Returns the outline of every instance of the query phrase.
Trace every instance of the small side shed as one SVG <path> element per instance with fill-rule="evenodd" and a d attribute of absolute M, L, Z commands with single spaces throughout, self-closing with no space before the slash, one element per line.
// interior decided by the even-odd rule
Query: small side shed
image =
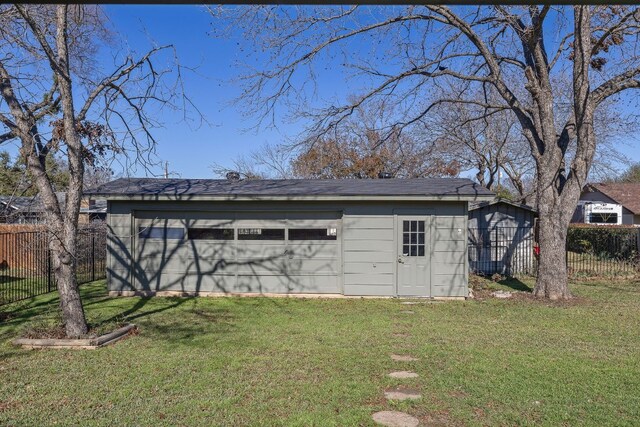
<path fill-rule="evenodd" d="M 109 231 L 107 263 L 108 289 L 115 294 L 143 293 L 236 294 L 308 294 L 370 296 L 465 297 L 468 293 L 467 234 L 468 203 L 492 199 L 494 194 L 467 179 L 219 180 L 195 179 L 119 179 L 100 187 L 92 194 L 107 197 L 107 220 Z"/>
<path fill-rule="evenodd" d="M 469 204 L 469 229 L 468 233 L 469 241 L 469 265 L 472 272 L 488 275 L 496 273 L 508 275 L 523 274 L 534 274 L 536 266 L 536 260 L 534 254 L 534 229 L 537 212 L 533 207 L 498 198 L 493 200 Z"/>

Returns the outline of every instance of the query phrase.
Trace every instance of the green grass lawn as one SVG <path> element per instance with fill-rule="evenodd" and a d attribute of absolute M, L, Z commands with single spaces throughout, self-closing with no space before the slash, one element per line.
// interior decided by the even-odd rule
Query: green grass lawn
<path fill-rule="evenodd" d="M 251 298 L 107 298 L 102 281 L 82 287 L 88 318 L 93 325 L 125 319 L 138 324 L 140 333 L 114 345 L 94 351 L 64 350 L 32 351 L 13 348 L 8 341 L 27 329 L 56 319 L 55 293 L 0 308 L 0 413 L 0 425 L 201 425 L 214 426 L 267 425 L 332 426 L 371 425 L 371 413 L 386 409 L 398 409 L 419 417 L 425 425 L 634 425 L 640 420 L 640 283 L 626 282 L 575 284 L 572 289 L 579 299 L 568 304 L 547 304 L 525 298 L 513 300 L 490 299 L 407 306 L 396 300 L 355 299 L 331 300 Z M 393 404 L 384 400 L 383 390 L 402 384 L 421 391 L 423 399 L 410 403 Z M 406 369 L 416 371 L 421 377 L 405 381 L 386 377 L 390 371 Z M 394 362 L 388 357 L 391 352 L 411 354 L 420 358 L 419 362 Z M 513 280 L 489 286 L 526 289 L 529 282 Z M 407 308 L 416 314 L 402 314 Z"/>

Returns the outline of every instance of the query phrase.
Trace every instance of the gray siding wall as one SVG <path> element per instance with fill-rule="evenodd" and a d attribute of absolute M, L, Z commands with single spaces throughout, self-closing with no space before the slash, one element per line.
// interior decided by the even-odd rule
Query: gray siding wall
<path fill-rule="evenodd" d="M 469 228 L 494 228 L 495 226 L 504 227 L 533 227 L 534 219 L 534 213 L 528 210 L 524 209 L 508 204 L 503 204 L 497 203 L 469 211 Z"/>
<path fill-rule="evenodd" d="M 431 235 L 431 296 L 464 296 L 468 295 L 467 280 L 467 202 L 386 203 L 346 202 L 341 204 L 316 202 L 245 202 L 227 203 L 205 202 L 140 202 L 110 201 L 108 205 L 109 245 L 107 258 L 108 266 L 107 276 L 109 289 L 114 291 L 133 290 L 132 279 L 138 278 L 135 286 L 140 287 L 140 277 L 151 274 L 156 282 L 147 280 L 151 290 L 167 290 L 169 275 L 154 275 L 152 264 L 143 272 L 134 260 L 133 248 L 136 228 L 133 218 L 135 212 L 160 211 L 184 212 L 184 218 L 205 216 L 217 211 L 223 218 L 226 212 L 252 211 L 265 213 L 272 212 L 274 219 L 284 212 L 308 212 L 311 219 L 317 211 L 340 213 L 342 217 L 338 230 L 339 260 L 341 271 L 336 282 L 325 288 L 323 275 L 318 275 L 307 288 L 302 288 L 283 277 L 275 275 L 257 288 L 248 274 L 244 284 L 226 279 L 223 270 L 200 277 L 198 285 L 198 290 L 244 292 L 257 289 L 264 292 L 322 292 L 369 296 L 392 296 L 396 294 L 397 235 L 396 214 L 433 215 Z M 193 290 L 194 282 L 189 282 L 186 289 L 180 286 L 171 289 Z M 175 273 L 176 284 L 180 279 L 180 274 Z"/>
<path fill-rule="evenodd" d="M 471 270 L 476 273 L 485 274 L 497 273 L 510 275 L 514 274 L 533 273 L 534 265 L 533 245 L 535 212 L 505 203 L 497 203 L 469 211 L 469 261 Z"/>

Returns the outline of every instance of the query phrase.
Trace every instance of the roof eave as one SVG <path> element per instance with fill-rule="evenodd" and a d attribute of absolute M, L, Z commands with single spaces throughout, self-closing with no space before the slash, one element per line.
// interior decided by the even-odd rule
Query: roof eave
<path fill-rule="evenodd" d="M 315 195 L 293 196 L 279 196 L 257 195 L 252 196 L 238 195 L 175 195 L 159 194 L 127 195 L 95 194 L 100 196 L 105 197 L 110 201 L 346 201 L 344 200 L 353 201 L 463 201 L 467 202 L 492 200 L 495 195 L 391 195 Z"/>

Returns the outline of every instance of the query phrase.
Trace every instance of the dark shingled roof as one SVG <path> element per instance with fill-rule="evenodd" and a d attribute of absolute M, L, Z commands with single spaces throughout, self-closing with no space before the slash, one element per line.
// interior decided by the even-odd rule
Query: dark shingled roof
<path fill-rule="evenodd" d="M 263 180 L 252 180 L 176 179 L 138 178 L 123 178 L 102 185 L 87 193 L 106 197 L 159 195 L 168 196 L 290 196 L 449 196 L 469 197 L 482 196 L 493 196 L 493 193 L 468 179 L 452 178 L 383 179 L 331 179 L 315 180 L 309 179 Z"/>
<path fill-rule="evenodd" d="M 496 198 L 496 199 L 489 201 L 474 202 L 469 204 L 469 211 L 480 209 L 486 206 L 497 204 L 506 204 L 536 213 L 537 213 L 537 209 L 531 206 L 525 204 L 514 202 L 513 201 L 501 198 Z"/>

